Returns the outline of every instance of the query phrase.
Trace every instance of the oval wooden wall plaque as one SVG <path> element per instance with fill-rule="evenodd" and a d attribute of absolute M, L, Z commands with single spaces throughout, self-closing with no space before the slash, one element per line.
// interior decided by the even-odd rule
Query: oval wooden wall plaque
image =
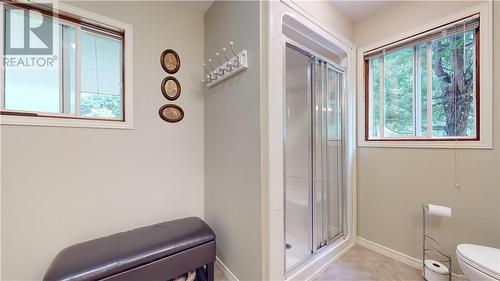
<path fill-rule="evenodd" d="M 181 86 L 179 82 L 176 78 L 175 78 L 171 76 L 165 78 L 162 82 L 161 86 L 161 90 L 165 98 L 171 101 L 175 100 L 180 96 L 181 92 Z"/>
<path fill-rule="evenodd" d="M 171 49 L 166 49 L 168 50 L 163 51 L 161 55 L 160 62 L 162 67 L 167 73 L 172 74 L 176 73 L 179 70 L 180 66 L 180 59 L 177 53 Z"/>
<path fill-rule="evenodd" d="M 178 122 L 182 120 L 184 116 L 184 114 L 183 110 L 179 106 L 172 104 L 164 104 L 159 110 L 159 114 L 162 119 L 167 122 L 174 123 Z"/>

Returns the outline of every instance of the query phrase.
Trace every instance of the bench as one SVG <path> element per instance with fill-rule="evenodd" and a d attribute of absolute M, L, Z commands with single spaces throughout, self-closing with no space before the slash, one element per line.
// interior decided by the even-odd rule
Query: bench
<path fill-rule="evenodd" d="M 45 274 L 44 281 L 50 281 L 63 280 L 67 281 L 102 280 L 112 281 L 127 280 L 155 281 L 162 280 L 169 280 L 187 272 L 197 270 L 196 280 L 214 281 L 214 266 L 216 247 L 215 235 L 211 228 L 201 219 L 194 217 L 182 219 L 161 223 L 116 234 L 77 244 L 64 249 L 56 256 Z"/>

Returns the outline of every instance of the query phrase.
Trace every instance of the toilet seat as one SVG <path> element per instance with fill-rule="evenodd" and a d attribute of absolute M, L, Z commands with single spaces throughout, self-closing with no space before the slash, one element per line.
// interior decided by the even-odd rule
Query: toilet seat
<path fill-rule="evenodd" d="M 457 246 L 457 258 L 460 259 L 472 267 L 481 272 L 497 280 L 500 280 L 500 249 L 477 245 L 467 244 L 461 244 Z"/>

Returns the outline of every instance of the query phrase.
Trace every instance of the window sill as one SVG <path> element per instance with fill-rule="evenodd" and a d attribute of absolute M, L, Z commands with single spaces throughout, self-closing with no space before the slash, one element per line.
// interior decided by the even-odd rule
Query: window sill
<path fill-rule="evenodd" d="M 412 140 L 404 141 L 381 141 L 371 140 L 373 141 L 360 140 L 358 143 L 358 147 L 398 148 L 413 148 L 436 149 L 457 149 L 455 148 L 464 149 L 492 149 L 492 144 L 484 141 L 478 141 L 474 140 L 468 141 L 463 140 L 459 141 L 410 141 Z"/>
<path fill-rule="evenodd" d="M 91 128 L 112 129 L 133 129 L 133 124 L 132 120 L 124 121 L 117 121 L 74 119 L 57 118 L 49 117 L 16 116 L 14 115 L 0 115 L 0 125 L 15 126 L 34 126 L 57 127 Z"/>

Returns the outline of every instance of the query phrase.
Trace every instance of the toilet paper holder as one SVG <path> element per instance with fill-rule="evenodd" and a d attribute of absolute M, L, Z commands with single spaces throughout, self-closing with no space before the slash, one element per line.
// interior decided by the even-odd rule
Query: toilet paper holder
<path fill-rule="evenodd" d="M 452 273 L 451 275 L 452 268 L 452 264 L 451 257 L 443 247 L 432 237 L 427 233 L 426 220 L 427 215 L 434 215 L 447 217 L 451 216 L 451 209 L 445 207 L 433 205 L 426 204 L 422 204 L 422 211 L 423 233 L 422 256 L 422 275 L 425 280 L 429 281 L 442 280 L 446 280 L 451 281 Z M 447 266 L 447 272 L 441 272 L 437 274 L 446 275 L 438 279 L 435 275 L 431 276 L 426 276 L 426 268 L 435 272 L 433 268 L 427 268 L 426 261 L 437 261 L 437 267 L 442 266 L 442 265 Z M 438 213 L 430 212 L 429 214 L 429 206 L 432 209 L 437 207 L 439 212 Z"/>

